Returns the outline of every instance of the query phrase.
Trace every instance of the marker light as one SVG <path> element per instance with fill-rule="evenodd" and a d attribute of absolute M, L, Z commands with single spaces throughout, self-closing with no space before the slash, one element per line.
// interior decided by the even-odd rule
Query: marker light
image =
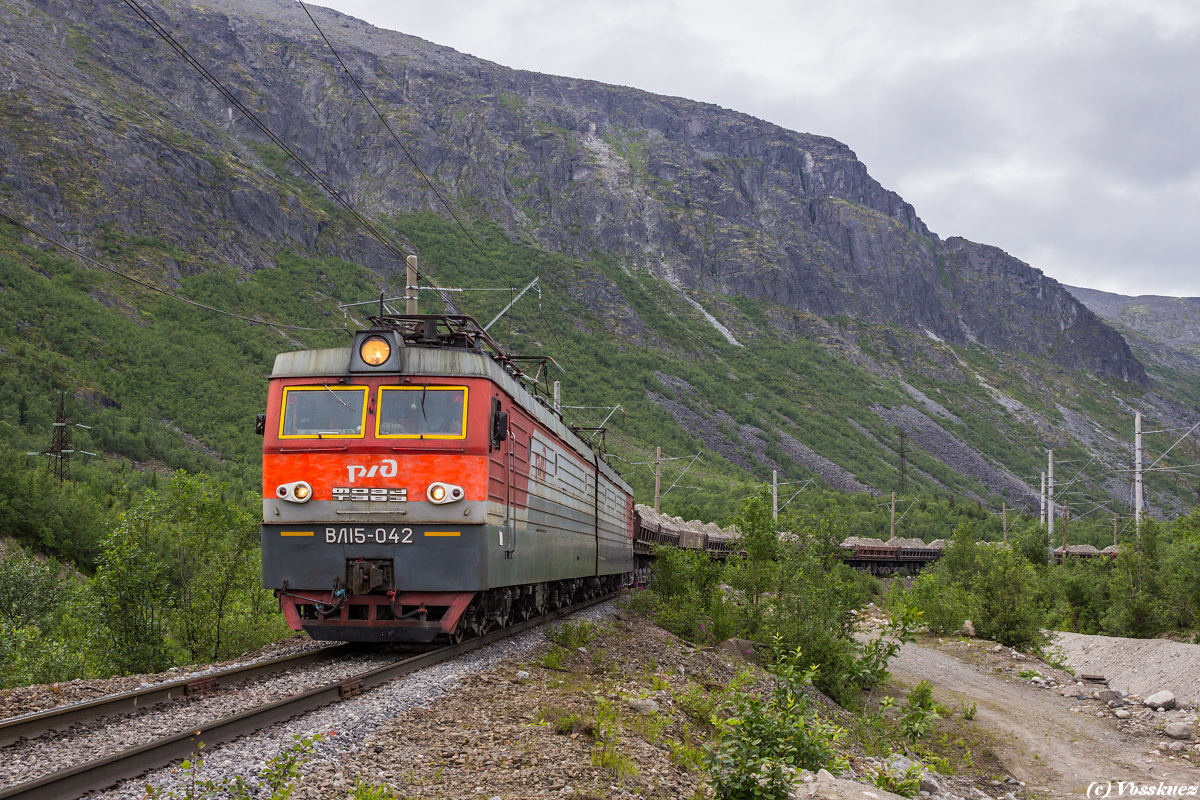
<path fill-rule="evenodd" d="M 279 485 L 275 493 L 280 499 L 300 504 L 305 503 L 312 498 L 312 488 L 310 484 L 304 481 L 298 481 Z"/>
<path fill-rule="evenodd" d="M 360 347 L 360 356 L 365 363 L 371 366 L 378 366 L 386 361 L 389 357 L 391 348 L 386 339 L 376 336 L 365 338 Z"/>
<path fill-rule="evenodd" d="M 462 488 L 455 485 L 438 482 L 429 485 L 427 488 L 427 497 L 430 502 L 434 504 L 445 504 L 461 500 L 464 496 L 464 492 Z"/>

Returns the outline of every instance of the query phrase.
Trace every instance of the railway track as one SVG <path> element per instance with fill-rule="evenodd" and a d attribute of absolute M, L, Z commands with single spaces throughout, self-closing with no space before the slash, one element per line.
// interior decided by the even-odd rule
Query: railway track
<path fill-rule="evenodd" d="M 1 790 L 0 800 L 64 800 L 102 789 L 193 754 L 201 742 L 208 746 L 233 740 L 360 693 L 389 681 L 579 611 L 616 596 L 611 593 L 462 642 L 401 659 L 197 726 L 111 755 L 86 762 Z M 106 715 L 123 713 L 187 696 L 187 685 L 209 680 L 230 683 L 258 675 L 298 666 L 296 662 L 304 656 L 314 656 L 308 663 L 345 656 L 355 649 L 345 644 L 154 687 L 7 721 L 1 729 L 11 742 L 31 734 L 35 736 Z M 207 689 L 212 685 L 192 689 L 193 693 Z M 21 729 L 28 732 L 15 736 L 12 732 Z M 292 661 L 270 669 L 268 665 Z"/>
<path fill-rule="evenodd" d="M 345 644 L 321 648 L 159 684 L 82 703 L 77 703 L 0 721 L 0 749 L 23 739 L 33 739 L 45 733 L 63 731 L 77 724 L 100 718 L 134 713 L 164 703 L 194 697 L 221 687 L 243 682 L 274 673 L 342 657 L 352 650 Z"/>

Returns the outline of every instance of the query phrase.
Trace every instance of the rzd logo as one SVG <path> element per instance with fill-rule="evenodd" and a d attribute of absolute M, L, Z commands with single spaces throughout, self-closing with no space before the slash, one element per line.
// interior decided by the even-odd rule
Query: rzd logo
<path fill-rule="evenodd" d="M 392 459 L 384 459 L 381 465 L 372 465 L 369 469 L 361 465 L 347 465 L 349 483 L 355 483 L 358 477 L 372 478 L 378 476 L 390 478 L 396 476 L 398 471 L 398 466 L 396 460 Z"/>

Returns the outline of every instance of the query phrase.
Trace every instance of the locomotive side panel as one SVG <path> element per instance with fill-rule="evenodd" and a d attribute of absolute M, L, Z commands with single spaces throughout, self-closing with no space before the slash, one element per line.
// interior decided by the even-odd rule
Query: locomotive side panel
<path fill-rule="evenodd" d="M 600 477 L 600 495 L 598 523 L 598 542 L 597 575 L 626 573 L 633 569 L 632 534 L 632 499 L 602 473 Z"/>
<path fill-rule="evenodd" d="M 492 392 L 501 410 L 508 414 L 509 438 L 490 454 L 488 519 L 494 546 L 489 554 L 489 581 L 496 586 L 541 582 L 596 575 L 596 541 L 594 515 L 595 480 L 591 470 L 550 431 L 541 425 L 507 394 L 496 389 Z"/>

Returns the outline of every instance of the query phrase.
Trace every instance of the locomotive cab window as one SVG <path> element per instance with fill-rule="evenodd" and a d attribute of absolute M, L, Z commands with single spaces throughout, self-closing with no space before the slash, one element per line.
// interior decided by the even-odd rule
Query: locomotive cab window
<path fill-rule="evenodd" d="M 467 390 L 465 386 L 424 386 L 380 387 L 376 421 L 376 437 L 381 438 L 442 439 L 466 439 Z"/>
<path fill-rule="evenodd" d="M 294 386 L 285 388 L 279 435 L 281 439 L 302 438 L 364 438 L 367 387 L 323 386 Z"/>

